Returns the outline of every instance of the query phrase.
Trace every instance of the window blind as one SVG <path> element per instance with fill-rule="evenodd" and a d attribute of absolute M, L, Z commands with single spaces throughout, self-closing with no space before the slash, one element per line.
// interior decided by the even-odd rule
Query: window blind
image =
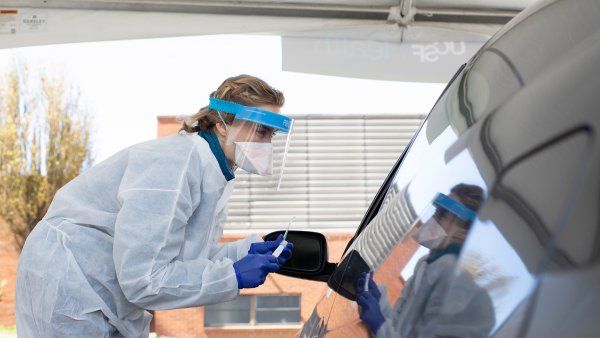
<path fill-rule="evenodd" d="M 307 115 L 294 116 L 295 122 L 280 191 L 268 190 L 266 181 L 259 176 L 248 174 L 241 170 L 236 171 L 236 181 L 234 193 L 230 201 L 226 229 L 241 229 L 265 230 L 283 227 L 295 215 L 294 229 L 356 229 L 370 203 L 391 168 L 423 120 L 424 115 L 345 115 L 341 116 Z M 275 144 L 277 148 L 283 145 Z"/>

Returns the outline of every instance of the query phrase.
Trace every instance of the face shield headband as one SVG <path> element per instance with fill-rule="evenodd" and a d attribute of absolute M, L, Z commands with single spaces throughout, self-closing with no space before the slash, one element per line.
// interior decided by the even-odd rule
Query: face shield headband
<path fill-rule="evenodd" d="M 208 107 L 219 112 L 220 111 L 235 115 L 235 120 L 241 120 L 259 124 L 272 128 L 277 131 L 288 133 L 292 127 L 293 119 L 285 115 L 279 114 L 255 107 L 245 106 L 234 102 L 211 97 Z"/>
<path fill-rule="evenodd" d="M 476 217 L 476 213 L 470 209 L 460 202 L 455 200 L 448 196 L 442 193 L 438 193 L 433 201 L 433 205 L 441 207 L 455 215 L 462 220 L 466 222 L 470 222 L 474 221 Z"/>

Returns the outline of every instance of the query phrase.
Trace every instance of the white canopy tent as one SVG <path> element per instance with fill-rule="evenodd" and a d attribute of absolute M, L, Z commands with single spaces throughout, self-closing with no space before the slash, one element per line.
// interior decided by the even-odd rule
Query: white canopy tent
<path fill-rule="evenodd" d="M 32 0 L 10 1 L 0 0 L 0 48 L 9 48 L 49 44 L 219 34 L 267 34 L 283 36 L 283 70 L 375 79 L 438 82 L 446 81 L 456 65 L 462 63 L 496 30 L 534 0 L 270 0 L 52 0 Z M 450 41 L 461 45 L 438 45 Z"/>

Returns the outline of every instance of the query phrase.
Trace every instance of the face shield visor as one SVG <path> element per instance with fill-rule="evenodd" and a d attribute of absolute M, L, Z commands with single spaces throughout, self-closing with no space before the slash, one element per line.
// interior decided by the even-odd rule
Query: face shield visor
<path fill-rule="evenodd" d="M 210 97 L 209 107 L 219 114 L 226 113 L 234 115 L 234 120 L 230 125 L 225 124 L 227 129 L 226 144 L 235 144 L 235 162 L 238 167 L 248 172 L 263 176 L 267 187 L 279 190 L 284 171 L 293 123 L 293 119 L 284 115 L 279 114 L 255 107 L 246 106 L 233 102 Z M 225 123 L 221 115 L 221 120 Z"/>
<path fill-rule="evenodd" d="M 424 210 L 416 221 L 412 238 L 421 245 L 429 249 L 437 249 L 451 242 L 464 241 L 468 227 L 476 217 L 476 213 L 460 202 L 442 193 L 438 193 L 429 206 Z"/>

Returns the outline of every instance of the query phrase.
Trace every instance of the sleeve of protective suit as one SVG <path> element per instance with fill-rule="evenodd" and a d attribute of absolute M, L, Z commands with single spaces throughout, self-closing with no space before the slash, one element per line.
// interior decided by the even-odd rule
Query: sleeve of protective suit
<path fill-rule="evenodd" d="M 226 257 L 235 262 L 239 260 L 247 255 L 251 244 L 258 242 L 263 242 L 262 238 L 256 234 L 251 234 L 245 238 L 232 242 L 230 242 L 214 246 L 210 253 L 211 260 L 216 260 L 221 259 Z"/>
<path fill-rule="evenodd" d="M 392 308 L 387 293 L 387 289 L 385 285 L 379 285 L 379 288 L 382 295 L 379 302 L 379 305 L 382 313 L 385 318 L 385 321 L 374 336 L 378 338 L 382 338 L 401 337 L 398 329 L 394 327 L 394 319 L 393 317 L 399 313 L 399 309 L 397 307 L 400 302 L 400 298 L 397 302 L 395 308 Z"/>
<path fill-rule="evenodd" d="M 376 337 L 379 338 L 402 337 L 400 333 L 400 328 L 395 326 L 398 324 L 397 320 L 403 307 L 409 296 L 413 291 L 415 277 L 411 276 L 404 285 L 401 296 L 397 299 L 393 309 L 387 295 L 387 289 L 385 285 L 381 285 L 379 286 L 382 296 L 380 300 L 380 308 L 386 320 L 377 332 Z M 416 265 L 423 264 L 425 263 L 420 262 Z"/>
<path fill-rule="evenodd" d="M 379 305 L 382 313 L 386 319 L 390 317 L 392 313 L 393 310 L 389 300 L 387 292 L 387 288 L 385 284 L 380 284 L 382 285 L 378 285 L 379 290 L 381 294 L 381 297 L 379 301 Z"/>
<path fill-rule="evenodd" d="M 390 320 L 386 318 L 386 320 L 383 325 L 382 325 L 374 336 L 377 338 L 402 338 L 399 331 L 395 328 Z"/>
<path fill-rule="evenodd" d="M 453 255 L 445 255 L 429 265 L 427 275 L 424 279 L 434 284 L 427 298 L 423 300 L 425 306 L 419 321 L 416 326 L 420 338 L 454 337 L 459 338 L 472 338 L 487 337 L 495 322 L 495 318 L 492 301 L 487 292 L 476 284 L 469 273 L 465 271 L 456 271 L 456 262 L 457 258 Z"/>
<path fill-rule="evenodd" d="M 259 242 L 263 242 L 262 238 L 256 234 L 251 234 L 245 238 L 237 241 L 222 244 L 214 243 L 209 255 L 211 260 L 216 260 L 224 258 L 228 258 L 235 262 L 236 262 L 247 255 L 252 243 Z M 226 219 L 228 208 L 225 208 L 217 217 L 218 230 L 222 233 Z"/>
<path fill-rule="evenodd" d="M 168 144 L 161 149 L 134 148 L 131 152 L 118 193 L 118 197 L 121 207 L 116 220 L 114 238 L 113 255 L 118 281 L 125 296 L 130 301 L 145 309 L 158 310 L 198 306 L 230 300 L 236 297 L 239 292 L 232 259 L 226 258 L 219 260 L 212 260 L 201 258 L 185 261 L 178 260 L 185 238 L 187 222 L 200 201 L 200 190 L 210 189 L 211 185 L 203 181 L 203 170 L 199 153 L 192 146 L 187 155 L 177 154 L 172 145 Z"/>

